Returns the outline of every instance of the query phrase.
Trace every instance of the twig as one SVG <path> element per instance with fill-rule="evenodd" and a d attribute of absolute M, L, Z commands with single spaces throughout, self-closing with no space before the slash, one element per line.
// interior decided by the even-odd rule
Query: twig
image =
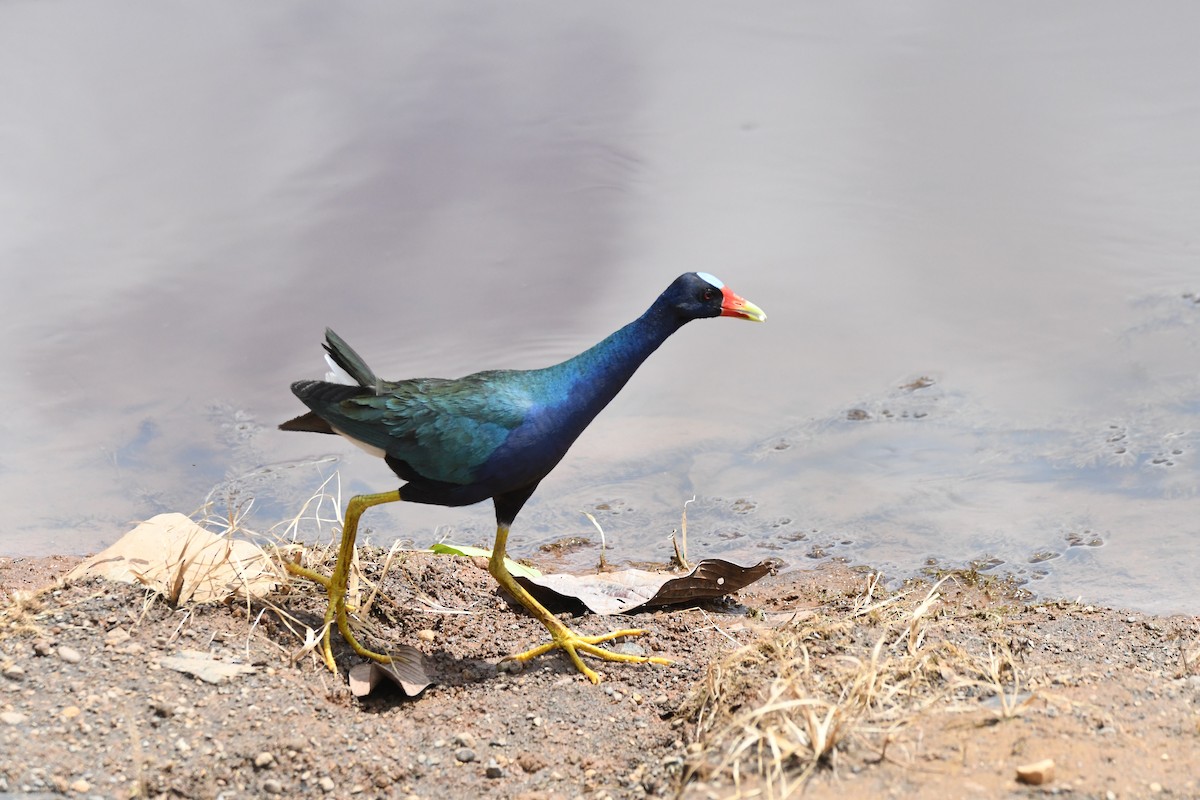
<path fill-rule="evenodd" d="M 368 614 L 375 600 L 379 593 L 383 581 L 398 551 L 401 550 L 401 544 L 398 539 L 390 547 L 386 556 L 380 572 L 379 578 L 373 582 L 371 592 L 366 600 L 362 605 L 359 612 L 364 616 Z"/>
<path fill-rule="evenodd" d="M 601 571 L 606 568 L 605 550 L 606 550 L 606 541 L 604 532 L 601 526 L 593 515 L 585 511 L 581 511 L 591 522 L 599 532 L 601 539 L 601 547 L 597 572 Z"/>
<path fill-rule="evenodd" d="M 719 633 L 727 639 L 734 645 L 738 647 L 744 646 L 742 642 L 738 641 L 734 636 L 723 629 L 715 622 L 710 614 L 702 608 L 698 608 L 698 609 L 710 623 L 712 627 L 712 629 Z"/>
<path fill-rule="evenodd" d="M 680 541 L 677 543 L 673 531 L 671 539 L 674 550 L 674 561 L 684 570 L 690 570 L 691 567 L 687 559 L 687 505 L 693 502 L 697 499 L 695 494 L 692 498 L 684 503 L 681 519 Z"/>

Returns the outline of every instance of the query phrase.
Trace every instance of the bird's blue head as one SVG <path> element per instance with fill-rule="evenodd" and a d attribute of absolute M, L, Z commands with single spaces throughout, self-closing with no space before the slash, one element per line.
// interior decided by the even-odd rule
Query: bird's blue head
<path fill-rule="evenodd" d="M 765 321 L 766 315 L 760 308 L 736 294 L 715 277 L 705 272 L 690 272 L 679 276 L 660 297 L 660 301 L 666 302 L 683 322 L 696 319 L 726 316 L 761 322 Z"/>

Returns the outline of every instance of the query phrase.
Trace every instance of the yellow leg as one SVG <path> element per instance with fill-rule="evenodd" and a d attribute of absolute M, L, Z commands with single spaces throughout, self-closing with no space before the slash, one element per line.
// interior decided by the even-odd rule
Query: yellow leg
<path fill-rule="evenodd" d="M 401 500 L 399 489 L 385 493 L 353 496 L 347 504 L 341 542 L 333 573 L 329 578 L 297 564 L 285 564 L 288 572 L 311 580 L 325 587 L 328 593 L 329 603 L 324 619 L 324 630 L 322 640 L 322 654 L 329 669 L 336 673 L 336 666 L 331 649 L 331 630 L 335 623 L 345 639 L 357 654 L 382 663 L 391 663 L 391 657 L 367 649 L 358 642 L 350 626 L 346 602 L 346 594 L 351 564 L 353 557 L 359 517 L 369 507 Z"/>
<path fill-rule="evenodd" d="M 669 660 L 661 657 L 639 656 L 616 653 L 596 645 L 621 637 L 642 635 L 646 631 L 639 629 L 625 629 L 594 636 L 583 636 L 574 632 L 548 611 L 514 579 L 504 564 L 508 527 L 500 524 L 489 563 L 489 571 L 501 586 L 537 618 L 545 626 L 552 636 L 552 641 L 524 652 L 510 656 L 504 659 L 524 663 L 553 649 L 563 649 L 578 670 L 594 684 L 600 683 L 600 676 L 581 661 L 580 652 L 608 661 L 643 663 L 670 664 Z"/>

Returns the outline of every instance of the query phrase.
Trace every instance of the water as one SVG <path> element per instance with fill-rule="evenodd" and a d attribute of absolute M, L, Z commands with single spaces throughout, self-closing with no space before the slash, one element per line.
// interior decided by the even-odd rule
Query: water
<path fill-rule="evenodd" d="M 1200 427 L 1200 224 L 1200 50 L 1194 45 L 1200 9 L 1189 3 L 1159 5 L 1152 16 L 1124 4 L 762 4 L 754 16 L 726 4 L 473 5 L 276 3 L 179 5 L 10 2 L 0 10 L 0 310 L 5 318 L 0 553 L 93 552 L 156 511 L 242 508 L 256 530 L 290 516 L 335 472 L 344 495 L 394 486 L 384 465 L 334 439 L 277 432 L 274 425 L 302 411 L 286 385 L 321 373 L 321 330 L 331 324 L 385 376 L 458 375 L 488 367 L 537 367 L 572 355 L 639 314 L 679 271 L 710 270 L 769 313 L 764 327 L 724 320 L 691 324 L 654 356 L 547 480 L 518 520 L 509 548 L 521 557 L 562 536 L 595 534 L 580 509 L 597 514 L 617 560 L 663 559 L 687 499 L 691 556 L 775 557 L 796 568 L 837 557 L 885 568 L 892 577 L 974 563 L 1024 579 L 1035 592 L 1160 611 L 1200 612 L 1193 590 L 1200 523 L 1196 454 Z M 371 542 L 489 541 L 491 509 L 408 507 L 370 511 Z"/>

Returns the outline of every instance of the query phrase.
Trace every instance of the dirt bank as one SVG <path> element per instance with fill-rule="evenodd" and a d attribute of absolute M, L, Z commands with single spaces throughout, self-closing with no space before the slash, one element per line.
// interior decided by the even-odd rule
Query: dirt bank
<path fill-rule="evenodd" d="M 799 794 L 809 797 L 1008 797 L 1067 791 L 1076 797 L 1200 796 L 1200 625 L 1195 617 L 1160 618 L 1072 603 L 1024 603 L 1004 584 L 954 576 L 936 588 L 916 584 L 895 595 L 863 572 L 836 565 L 767 578 L 728 602 L 642 614 L 618 621 L 588 615 L 572 623 L 587 633 L 631 624 L 648 630 L 634 645 L 676 659 L 671 667 L 603 665 L 604 684 L 591 686 L 557 654 L 545 655 L 520 674 L 496 671 L 498 659 L 543 640 L 541 627 L 506 601 L 477 561 L 409 552 L 380 581 L 388 603 L 376 602 L 367 643 L 410 643 L 423 651 L 436 684 L 413 700 L 390 688 L 361 701 L 349 696 L 344 670 L 357 660 L 337 643 L 342 676 L 331 675 L 303 645 L 303 625 L 319 625 L 323 599 L 308 586 L 285 587 L 273 600 L 280 611 L 244 602 L 177 608 L 132 586 L 94 581 L 28 594 L 67 570 L 69 559 L 0 559 L 0 792 L 52 792 L 81 797 L 195 797 L 328 796 L 572 798 L 717 797 Z M 182 651 L 200 651 L 222 663 L 252 667 L 212 685 L 169 666 Z M 1039 786 L 1017 782 L 1018 766 L 1053 759 L 1053 779 Z M 366 554 L 366 573 L 377 576 L 378 554 Z"/>

